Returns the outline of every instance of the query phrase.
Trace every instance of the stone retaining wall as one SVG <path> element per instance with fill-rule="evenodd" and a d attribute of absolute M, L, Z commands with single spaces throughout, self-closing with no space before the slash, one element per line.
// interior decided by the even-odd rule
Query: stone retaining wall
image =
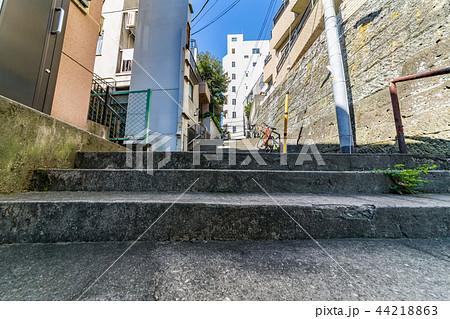
<path fill-rule="evenodd" d="M 356 141 L 359 152 L 396 152 L 395 139 L 396 134 L 388 86 L 388 81 L 392 78 L 450 66 L 450 20 L 450 2 L 439 0 L 383 0 L 373 1 L 347 0 L 341 5 L 340 26 L 345 67 L 348 78 L 349 94 Z M 291 98 L 288 136 L 296 141 L 301 130 L 300 144 L 310 138 L 325 151 L 339 151 L 339 143 L 330 73 L 326 67 L 329 63 L 325 33 L 322 33 L 306 53 L 293 68 L 289 77 L 272 92 L 261 106 L 256 109 L 255 122 L 259 124 L 265 123 L 277 127 L 278 131 L 283 132 L 284 97 L 286 90 L 290 87 Z M 411 153 L 450 153 L 450 74 L 431 78 L 407 82 L 398 84 L 398 89 L 408 149 Z"/>

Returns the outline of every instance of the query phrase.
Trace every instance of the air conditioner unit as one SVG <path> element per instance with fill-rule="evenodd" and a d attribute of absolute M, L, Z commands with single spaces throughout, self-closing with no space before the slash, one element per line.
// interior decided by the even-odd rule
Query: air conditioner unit
<path fill-rule="evenodd" d="M 136 28 L 137 16 L 137 11 L 133 11 L 131 12 L 127 12 L 126 15 L 125 25 L 126 29 L 131 29 Z"/>

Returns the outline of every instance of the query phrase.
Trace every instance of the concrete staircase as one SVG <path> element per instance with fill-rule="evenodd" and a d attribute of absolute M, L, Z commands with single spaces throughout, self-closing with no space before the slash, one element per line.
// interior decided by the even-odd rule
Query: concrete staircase
<path fill-rule="evenodd" d="M 224 158 L 210 153 L 200 153 L 198 165 L 194 165 L 195 153 L 172 153 L 169 161 L 162 166 L 166 153 L 133 153 L 127 164 L 127 153 L 78 153 L 75 170 L 37 170 L 32 193 L 18 194 L 0 197 L 0 242 L 7 243 L 93 242 L 116 241 L 133 241 L 145 232 L 140 240 L 161 241 L 213 240 L 235 241 L 242 240 L 258 241 L 277 240 L 351 238 L 449 238 L 450 214 L 450 198 L 449 193 L 450 177 L 447 158 L 438 156 L 377 155 L 355 155 L 325 154 L 320 157 L 301 157 L 297 154 L 289 154 L 286 158 L 279 154 L 262 154 L 243 152 L 223 154 Z M 438 166 L 426 178 L 431 182 L 423 189 L 426 193 L 414 196 L 389 195 L 390 177 L 373 169 L 385 169 L 403 163 L 407 169 L 427 164 Z"/>

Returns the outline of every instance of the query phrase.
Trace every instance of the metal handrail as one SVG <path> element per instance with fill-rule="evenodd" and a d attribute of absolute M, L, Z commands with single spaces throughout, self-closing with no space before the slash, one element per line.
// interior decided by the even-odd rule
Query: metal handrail
<path fill-rule="evenodd" d="M 287 0 L 283 2 L 280 8 L 276 14 L 273 20 L 273 23 L 275 27 L 275 25 L 281 17 L 285 10 L 289 4 L 289 0 Z"/>
<path fill-rule="evenodd" d="M 297 40 L 306 23 L 306 22 L 309 17 L 312 10 L 318 2 L 318 0 L 311 0 L 308 5 L 303 14 L 300 20 L 300 21 L 294 30 L 291 35 L 291 37 L 282 54 L 279 62 L 277 66 L 277 73 L 280 71 L 288 56 L 293 47 Z"/>
<path fill-rule="evenodd" d="M 395 124 L 396 126 L 398 145 L 400 153 L 407 153 L 405 138 L 403 128 L 401 113 L 399 104 L 397 88 L 396 83 L 402 82 L 424 78 L 446 74 L 450 74 L 450 68 L 446 68 L 442 69 L 411 75 L 405 76 L 393 79 L 389 81 L 389 87 L 393 109 Z"/>

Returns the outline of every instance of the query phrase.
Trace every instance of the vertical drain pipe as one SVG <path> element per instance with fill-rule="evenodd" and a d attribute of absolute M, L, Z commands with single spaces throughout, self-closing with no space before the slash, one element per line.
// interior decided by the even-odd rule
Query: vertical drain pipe
<path fill-rule="evenodd" d="M 349 107 L 346 83 L 341 49 L 340 44 L 340 39 L 338 31 L 334 0 L 322 0 L 324 9 L 325 27 L 331 71 L 334 96 L 338 126 L 341 153 L 345 153 L 350 154 L 354 152 L 354 144 L 351 124 Z"/>

